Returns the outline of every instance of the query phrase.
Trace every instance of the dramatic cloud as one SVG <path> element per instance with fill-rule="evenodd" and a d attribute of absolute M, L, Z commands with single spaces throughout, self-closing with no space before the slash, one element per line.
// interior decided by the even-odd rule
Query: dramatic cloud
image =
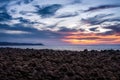
<path fill-rule="evenodd" d="M 83 44 L 87 45 L 89 44 L 93 45 L 98 44 L 120 44 L 120 10 L 119 12 L 120 4 L 119 6 L 120 2 L 119 0 L 91 0 L 93 1 L 85 0 L 0 0 L 0 41 L 13 41 L 20 42 L 18 41 L 25 42 L 43 42 L 43 44 L 52 45 L 54 44 L 59 45 L 77 44 L 79 45 Z M 100 10 L 102 11 L 97 11 Z"/>

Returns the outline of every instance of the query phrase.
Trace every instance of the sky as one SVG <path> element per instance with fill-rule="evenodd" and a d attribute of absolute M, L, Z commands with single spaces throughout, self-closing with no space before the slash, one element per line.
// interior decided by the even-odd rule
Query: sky
<path fill-rule="evenodd" d="M 0 42 L 13 42 L 38 43 L 42 43 L 46 45 L 101 45 L 105 44 L 116 45 L 120 44 L 120 0 L 0 0 Z"/>

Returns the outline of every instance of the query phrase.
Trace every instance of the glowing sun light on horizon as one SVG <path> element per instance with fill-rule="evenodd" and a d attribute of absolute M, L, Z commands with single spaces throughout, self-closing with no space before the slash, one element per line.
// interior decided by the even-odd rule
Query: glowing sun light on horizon
<path fill-rule="evenodd" d="M 76 32 L 72 33 L 66 36 L 62 39 L 61 40 L 68 43 L 78 45 L 90 45 L 105 44 L 120 44 L 120 35 L 115 34 L 109 35 L 101 35 L 94 33 L 79 33 L 81 32 L 77 33 L 79 32 L 74 33 Z"/>

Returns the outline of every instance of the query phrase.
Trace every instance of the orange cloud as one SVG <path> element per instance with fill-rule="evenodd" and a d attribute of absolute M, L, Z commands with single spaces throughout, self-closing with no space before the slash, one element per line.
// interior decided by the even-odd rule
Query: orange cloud
<path fill-rule="evenodd" d="M 67 42 L 73 44 L 84 45 L 88 45 L 103 44 L 120 44 L 120 35 L 115 34 L 109 35 L 103 35 L 96 33 L 84 33 L 76 32 L 72 32 L 67 34 L 69 35 L 67 36 L 65 36 L 62 40 L 62 41 Z"/>

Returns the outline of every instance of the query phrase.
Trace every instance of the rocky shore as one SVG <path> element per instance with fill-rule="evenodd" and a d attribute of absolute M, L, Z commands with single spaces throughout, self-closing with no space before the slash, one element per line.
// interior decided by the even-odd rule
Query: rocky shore
<path fill-rule="evenodd" d="M 98 51 L 94 50 L 88 51 L 89 50 L 79 51 L 67 51 L 51 50 L 45 49 L 41 50 L 27 49 L 7 48 L 0 48 L 0 80 L 120 80 L 120 50 L 104 50 Z"/>

